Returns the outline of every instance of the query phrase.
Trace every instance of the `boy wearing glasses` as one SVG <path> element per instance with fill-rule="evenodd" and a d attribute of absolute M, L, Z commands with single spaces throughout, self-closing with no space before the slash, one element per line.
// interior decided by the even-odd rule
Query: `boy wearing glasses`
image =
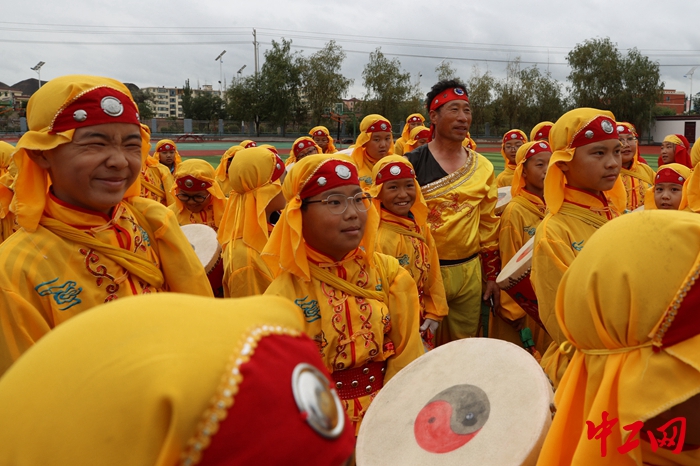
<path fill-rule="evenodd" d="M 636 129 L 632 124 L 625 122 L 617 122 L 617 131 L 621 145 L 621 169 L 620 176 L 625 187 L 627 198 L 626 211 L 632 211 L 644 205 L 645 201 L 645 194 L 647 190 L 651 189 L 654 184 L 654 173 L 653 169 L 639 160 L 639 150 Z"/>
<path fill-rule="evenodd" d="M 375 252 L 376 234 L 380 215 L 371 205 L 371 196 L 361 190 L 357 167 L 346 158 L 326 155 L 311 155 L 297 162 L 284 181 L 283 191 L 287 204 L 261 255 L 276 277 L 265 293 L 286 297 L 296 304 L 305 323 L 304 330 L 317 344 L 320 355 L 333 378 L 333 383 L 349 417 L 357 430 L 371 401 L 382 386 L 400 370 L 424 352 L 419 331 L 420 306 L 415 282 L 395 258 Z"/>
<path fill-rule="evenodd" d="M 175 184 L 174 191 L 176 200 L 169 207 L 175 214 L 180 225 L 196 224 L 204 224 L 218 231 L 226 203 L 226 199 L 219 185 L 216 181 L 214 168 L 208 162 L 198 159 L 191 159 L 183 162 L 179 165 L 175 173 Z"/>

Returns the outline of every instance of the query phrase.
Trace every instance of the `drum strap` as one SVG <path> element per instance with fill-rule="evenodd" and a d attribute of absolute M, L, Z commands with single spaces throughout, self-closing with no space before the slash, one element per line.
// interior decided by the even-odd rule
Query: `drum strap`
<path fill-rule="evenodd" d="M 162 189 L 145 180 L 142 176 L 140 182 L 142 187 L 146 188 L 149 191 L 161 198 L 165 198 L 165 191 Z"/>

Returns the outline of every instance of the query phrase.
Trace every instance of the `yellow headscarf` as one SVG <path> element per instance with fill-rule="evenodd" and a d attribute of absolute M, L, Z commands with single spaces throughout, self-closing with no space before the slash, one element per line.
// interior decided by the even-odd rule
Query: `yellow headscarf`
<path fill-rule="evenodd" d="M 298 309 L 288 300 L 271 296 L 221 300 L 174 293 L 158 294 L 119 299 L 71 319 L 46 335 L 6 372 L 0 385 L 0 436 L 3 440 L 0 464 L 99 466 L 201 464 L 264 464 L 271 456 L 270 445 L 284 445 L 271 461 L 276 464 L 285 457 L 304 464 L 340 464 L 352 454 L 354 438 L 348 419 L 339 438 L 325 439 L 308 424 L 294 399 L 293 369 L 305 363 L 314 367 L 330 380 L 314 344 L 303 333 L 303 321 Z M 324 398 L 311 393 L 311 408 L 332 409 L 334 397 L 329 391 L 331 406 L 323 407 Z M 258 441 L 240 439 L 243 432 Z"/>
<path fill-rule="evenodd" d="M 286 159 L 285 164 L 288 166 L 292 164 L 297 162 L 297 158 L 298 144 L 303 144 L 304 146 L 303 150 L 308 148 L 308 144 L 313 144 L 314 148 L 315 146 L 319 154 L 323 154 L 321 147 L 317 144 L 315 142 L 311 137 L 307 136 L 303 136 L 296 139 L 293 144 L 288 158 Z"/>
<path fill-rule="evenodd" d="M 244 140 L 239 144 L 242 148 L 246 148 L 257 147 L 257 145 L 255 141 L 251 140 Z"/>
<path fill-rule="evenodd" d="M 476 151 L 477 149 L 477 144 L 474 139 L 472 139 L 470 134 L 468 131 L 467 136 L 464 140 L 463 139 L 462 146 L 471 150 Z"/>
<path fill-rule="evenodd" d="M 681 205 L 686 205 L 688 209 L 696 213 L 700 213 L 700 171 L 693 170 L 688 180 L 685 181 L 683 196 L 684 198 Z"/>
<path fill-rule="evenodd" d="M 163 139 L 158 141 L 154 149 L 153 157 L 160 162 L 160 158 L 158 153 L 158 149 L 164 145 L 169 144 L 173 146 L 175 152 L 174 161 L 174 169 L 173 174 L 177 169 L 177 168 L 182 161 L 182 159 L 179 153 L 175 142 L 169 139 Z"/>
<path fill-rule="evenodd" d="M 505 153 L 505 143 L 509 140 L 522 140 L 524 144 L 528 142 L 527 135 L 522 131 L 518 129 L 511 129 L 505 133 L 503 138 L 500 151 L 505 163 L 508 168 L 514 169 L 514 166 L 510 162 L 508 158 Z M 514 138 L 511 136 L 517 136 Z M 520 138 L 517 137 L 519 134 Z"/>
<path fill-rule="evenodd" d="M 48 173 L 33 162 L 27 154 L 27 150 L 47 151 L 72 141 L 75 129 L 55 133 L 51 132 L 54 119 L 70 104 L 84 94 L 99 87 L 106 87 L 119 91 L 133 101 L 130 91 L 120 82 L 110 78 L 81 75 L 70 75 L 53 79 L 44 85 L 30 98 L 27 108 L 27 121 L 29 129 L 21 138 L 17 144 L 17 150 L 13 157 L 18 170 L 15 187 L 15 195 L 12 202 L 12 209 L 19 225 L 29 232 L 35 231 L 43 212 L 50 183 Z M 141 123 L 140 130 L 142 141 L 142 163 L 146 160 L 150 147 L 150 129 Z M 140 196 L 140 182 L 138 178 L 127 190 L 123 199 Z"/>
<path fill-rule="evenodd" d="M 271 181 L 272 175 L 276 172 L 278 164 L 282 164 L 281 170 L 285 168 L 278 156 L 269 149 L 260 147 L 253 147 L 237 151 L 231 163 L 229 178 L 232 187 L 221 222 L 218 233 L 218 240 L 222 246 L 235 239 L 242 238 L 244 243 L 258 252 L 262 251 L 268 240 L 268 220 L 265 210 L 272 199 L 278 195 L 282 189 L 279 179 Z"/>
<path fill-rule="evenodd" d="M 415 178 L 415 171 L 413 165 L 405 157 L 396 155 L 391 155 L 381 159 L 374 167 L 372 175 L 373 183 L 369 190 L 370 194 L 373 198 L 372 202 L 378 213 L 381 209 L 381 202 L 378 198 L 384 184 L 377 184 L 377 174 L 385 167 L 390 164 L 400 163 L 409 167 L 413 173 Z M 415 182 L 416 196 L 414 204 L 410 209 L 418 226 L 419 226 L 423 232 L 427 225 L 428 207 L 419 185 L 417 181 Z"/>
<path fill-rule="evenodd" d="M 418 113 L 415 113 L 410 115 L 406 118 L 406 122 L 402 131 L 401 137 L 404 141 L 408 141 L 410 138 L 410 134 L 411 130 L 409 128 L 410 120 L 414 118 L 416 118 L 420 119 L 422 126 L 424 122 L 425 124 L 425 118 L 422 114 Z"/>
<path fill-rule="evenodd" d="M 178 191 L 177 184 L 177 180 L 188 175 L 200 180 L 211 183 L 211 186 L 205 190 L 211 194 L 213 204 L 217 200 L 225 202 L 226 198 L 215 178 L 215 174 L 214 169 L 210 163 L 200 159 L 190 159 L 181 163 L 177 168 L 174 175 L 175 181 L 171 192 L 175 198 L 175 202 L 178 212 L 182 212 L 187 207 L 175 196 Z M 220 206 L 223 208 L 223 204 Z"/>
<path fill-rule="evenodd" d="M 419 138 L 418 136 L 422 131 L 426 131 L 429 133 L 431 129 L 421 125 L 414 128 L 410 131 L 409 136 L 404 145 L 404 154 L 410 152 L 415 149 Z"/>
<path fill-rule="evenodd" d="M 8 172 L 9 166 L 12 159 L 12 155 L 15 150 L 15 147 L 8 143 L 0 140 L 0 177 Z"/>
<path fill-rule="evenodd" d="M 314 133 L 319 131 L 323 132 L 328 139 L 328 146 L 326 154 L 332 154 L 338 152 L 334 144 L 334 140 L 331 135 L 328 129 L 324 126 L 316 126 L 309 131 L 309 135 L 313 137 Z"/>
<path fill-rule="evenodd" d="M 373 164 L 377 162 L 371 159 L 367 153 L 366 154 L 365 144 L 371 140 L 371 133 L 367 132 L 371 125 L 381 120 L 388 121 L 385 117 L 377 114 L 371 114 L 364 117 L 360 125 L 360 133 L 358 136 L 351 156 L 360 171 L 365 166 L 368 159 Z M 393 155 L 393 136 L 387 155 Z M 391 131 L 388 128 L 387 131 Z"/>
<path fill-rule="evenodd" d="M 700 217 L 679 211 L 647 211 L 624 216 L 606 224 L 591 238 L 563 277 L 556 300 L 556 316 L 566 339 L 577 348 L 555 395 L 555 402 L 558 409 L 539 458 L 540 465 L 594 464 L 598 466 L 630 466 L 642 464 L 641 448 L 635 448 L 625 456 L 616 451 L 630 433 L 622 428 L 636 421 L 646 421 L 700 392 L 700 335 L 696 334 L 681 342 L 657 350 L 652 349 L 652 338 L 664 320 L 666 311 L 691 288 L 700 268 Z M 585 421 L 590 420 L 599 426 L 603 410 L 608 412 L 608 420 L 619 419 L 607 441 L 607 457 L 601 458 L 600 440 L 588 440 Z M 659 450 L 656 455 L 667 455 L 667 463 L 644 457 L 645 464 L 698 464 L 691 461 L 677 461 L 686 454 L 676 455 Z M 650 273 L 650 266 L 663 268 L 663 273 Z"/>
<path fill-rule="evenodd" d="M 534 126 L 531 131 L 529 140 L 534 141 L 542 139 L 543 140 L 548 140 L 548 137 L 543 137 L 546 135 L 542 134 L 541 136 L 537 134 L 540 133 L 540 130 L 547 126 L 551 127 L 554 123 L 547 121 L 543 121 Z"/>
<path fill-rule="evenodd" d="M 525 181 L 522 177 L 522 173 L 524 169 L 524 165 L 527 158 L 528 152 L 532 149 L 539 152 L 544 152 L 546 149 L 539 144 L 546 144 L 547 146 L 546 150 L 548 153 L 551 149 L 546 141 L 532 141 L 526 143 L 519 147 L 516 156 L 516 167 L 515 169 L 511 187 L 511 196 L 516 197 L 526 185 Z"/>
<path fill-rule="evenodd" d="M 352 163 L 347 157 L 327 154 L 309 156 L 296 163 L 286 176 L 283 186 L 283 191 L 287 204 L 268 241 L 261 255 L 275 275 L 286 270 L 306 281 L 310 280 L 311 275 L 302 230 L 301 193 L 306 184 L 323 164 L 331 160 L 339 160 L 346 163 Z M 360 245 L 365 249 L 366 260 L 372 265 L 375 248 L 376 236 L 379 223 L 379 214 L 374 208 L 370 208 L 367 213 L 367 219 L 363 238 Z"/>
<path fill-rule="evenodd" d="M 239 150 L 243 149 L 243 146 L 239 145 L 229 147 L 222 156 L 219 164 L 216 169 L 215 173 L 215 177 L 219 184 L 224 184 L 228 179 L 228 162 Z"/>
<path fill-rule="evenodd" d="M 690 155 L 691 157 L 691 162 L 694 168 L 699 162 L 700 164 L 700 140 L 696 140 L 696 141 L 692 146 Z"/>
<path fill-rule="evenodd" d="M 554 214 L 558 212 L 564 200 L 564 188 L 566 184 L 566 179 L 564 174 L 556 164 L 558 161 L 567 162 L 572 161 L 576 149 L 571 147 L 572 142 L 579 132 L 593 120 L 601 116 L 607 117 L 615 121 L 615 117 L 611 112 L 592 108 L 577 108 L 562 115 L 552 127 L 549 136 L 549 141 L 552 151 L 544 186 L 544 195 L 549 211 Z M 619 213 L 625 211 L 626 201 L 626 191 L 622 179 L 618 177 L 612 189 L 604 193 Z"/>
<path fill-rule="evenodd" d="M 684 178 L 684 182 L 682 184 L 682 198 L 678 210 L 685 210 L 688 206 L 688 185 L 692 172 L 693 171 L 684 165 L 676 163 L 670 163 L 659 167 L 659 170 L 656 175 L 654 181 L 654 186 L 658 182 L 664 182 L 662 181 L 657 181 L 658 176 L 661 171 L 667 169 L 673 170 L 676 173 Z M 654 187 L 646 190 L 644 202 L 644 210 L 653 210 L 658 209 L 655 202 Z"/>

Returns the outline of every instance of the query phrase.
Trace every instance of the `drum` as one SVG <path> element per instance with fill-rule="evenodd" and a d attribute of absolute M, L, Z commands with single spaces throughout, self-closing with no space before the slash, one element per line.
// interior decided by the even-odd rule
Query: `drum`
<path fill-rule="evenodd" d="M 535 465 L 552 420 L 551 410 L 553 395 L 551 384 L 535 359 L 526 351 L 511 343 L 491 338 L 468 338 L 443 345 L 415 360 L 392 378 L 379 392 L 366 412 L 357 438 L 356 459 L 358 466 L 386 465 L 456 465 L 507 466 Z"/>
<path fill-rule="evenodd" d="M 526 242 L 509 262 L 503 268 L 496 280 L 497 285 L 502 289 L 508 293 L 519 306 L 544 329 L 544 326 L 539 318 L 537 298 L 530 281 L 530 276 L 534 243 L 534 236 Z"/>
<path fill-rule="evenodd" d="M 636 212 L 640 212 L 645 210 L 645 206 L 643 205 L 640 206 L 635 209 L 631 211 L 633 212 L 631 213 Z"/>
<path fill-rule="evenodd" d="M 512 198 L 510 185 L 505 187 L 498 188 L 498 200 L 496 205 L 495 210 L 496 215 L 501 215 Z"/>
<path fill-rule="evenodd" d="M 222 257 L 222 249 L 217 239 L 217 234 L 215 230 L 208 226 L 203 224 L 190 224 L 181 226 L 181 228 L 194 250 L 205 270 L 215 296 L 218 297 L 223 297 L 223 277 L 224 273 Z"/>

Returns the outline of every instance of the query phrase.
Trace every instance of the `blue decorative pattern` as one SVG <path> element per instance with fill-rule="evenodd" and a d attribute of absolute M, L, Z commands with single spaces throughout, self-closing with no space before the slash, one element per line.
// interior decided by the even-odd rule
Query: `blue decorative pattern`
<path fill-rule="evenodd" d="M 295 304 L 300 307 L 304 314 L 305 319 L 307 323 L 310 323 L 320 319 L 320 309 L 318 305 L 318 301 L 314 300 L 306 301 L 308 299 L 308 295 L 303 298 L 298 299 L 294 300 Z"/>
<path fill-rule="evenodd" d="M 584 245 L 584 240 L 583 240 L 579 242 L 573 242 L 572 245 L 573 249 L 580 252 L 582 249 Z"/>
<path fill-rule="evenodd" d="M 40 284 L 35 287 L 35 291 L 42 297 L 48 295 L 52 296 L 57 305 L 65 307 L 59 307 L 59 310 L 64 311 L 82 302 L 77 296 L 83 291 L 82 287 L 76 288 L 76 281 L 67 281 L 61 285 L 50 286 L 59 280 L 58 276 L 57 278 Z"/>

